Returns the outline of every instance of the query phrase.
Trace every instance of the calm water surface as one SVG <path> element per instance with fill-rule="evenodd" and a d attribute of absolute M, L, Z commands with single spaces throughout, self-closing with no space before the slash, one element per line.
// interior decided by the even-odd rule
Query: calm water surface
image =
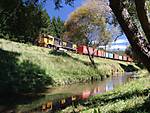
<path fill-rule="evenodd" d="M 99 81 L 87 83 L 80 83 L 67 86 L 64 86 L 52 88 L 48 89 L 46 93 L 43 94 L 37 98 L 18 98 L 12 99 L 11 98 L 10 103 L 15 103 L 13 107 L 12 104 L 10 108 L 8 108 L 4 106 L 0 106 L 0 111 L 6 111 L 3 109 L 8 109 L 7 112 L 8 113 L 18 113 L 16 112 L 23 113 L 33 113 L 46 112 L 50 112 L 54 113 L 57 109 L 58 110 L 62 109 L 70 105 L 73 105 L 78 103 L 87 99 L 91 96 L 104 93 L 105 92 L 112 90 L 116 87 L 130 81 L 131 80 L 130 76 L 133 74 L 125 73 L 127 74 L 120 76 L 119 74 L 117 77 L 117 75 L 110 78 L 106 79 L 102 81 Z M 16 101 L 17 102 L 12 102 L 12 101 Z"/>

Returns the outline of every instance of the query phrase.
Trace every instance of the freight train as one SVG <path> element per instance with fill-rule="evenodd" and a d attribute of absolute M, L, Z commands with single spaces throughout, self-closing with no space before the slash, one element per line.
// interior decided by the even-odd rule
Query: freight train
<path fill-rule="evenodd" d="M 67 41 L 65 42 L 58 38 L 52 37 L 54 36 L 46 35 L 40 35 L 38 38 L 37 45 L 43 47 L 52 48 L 59 49 L 61 48 L 67 50 L 74 51 L 79 54 L 86 55 L 88 55 L 87 46 L 83 45 L 79 44 L 81 45 L 72 44 L 74 43 Z M 133 61 L 133 59 L 126 55 L 120 55 L 116 53 L 109 52 L 104 50 L 98 50 L 91 47 L 89 47 L 89 52 L 90 54 L 96 56 L 94 57 L 99 57 L 111 59 L 116 60 L 131 62 Z"/>

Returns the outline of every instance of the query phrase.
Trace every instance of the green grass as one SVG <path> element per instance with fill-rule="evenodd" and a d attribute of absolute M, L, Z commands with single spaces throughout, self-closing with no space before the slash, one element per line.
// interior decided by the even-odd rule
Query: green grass
<path fill-rule="evenodd" d="M 95 79 L 99 79 L 104 78 L 107 76 L 111 76 L 112 74 L 112 70 L 114 71 L 119 70 L 117 71 L 122 72 L 124 71 L 122 65 L 126 67 L 131 64 L 135 69 L 139 69 L 136 67 L 134 63 L 129 63 L 107 59 L 99 58 L 94 58 L 95 61 L 97 65 L 97 70 L 92 67 L 91 68 L 90 62 L 87 56 L 81 55 L 76 54 L 71 52 L 68 52 L 64 54 L 57 54 L 53 53 L 50 49 L 34 46 L 20 43 L 18 43 L 2 39 L 0 39 L 0 47 L 4 54 L 5 53 L 11 52 L 11 54 L 16 53 L 20 55 L 14 56 L 15 62 L 16 63 L 17 63 L 18 68 L 22 68 L 24 69 L 24 67 L 19 65 L 21 65 L 26 61 L 33 64 L 28 66 L 26 63 L 26 67 L 29 67 L 31 70 L 29 71 L 32 71 L 32 66 L 33 65 L 37 66 L 43 72 L 42 74 L 48 75 L 51 79 L 51 81 L 53 81 L 50 85 L 54 86 L 58 85 L 73 84 L 71 83 L 81 82 L 85 82 L 91 79 L 91 77 Z M 12 69 L 9 69 L 5 74 L 11 73 Z M 34 71 L 34 69 L 32 73 L 34 73 L 38 74 L 38 71 Z M 23 70 L 24 71 L 20 71 L 26 73 L 27 70 Z M 12 58 L 8 59 L 6 60 L 12 60 L 10 59 Z M 18 69 L 13 69 L 16 70 Z"/>
<path fill-rule="evenodd" d="M 70 107 L 60 112 L 66 113 L 67 110 L 71 112 L 67 112 L 67 113 L 71 113 L 73 110 L 73 109 L 79 112 L 79 108 L 81 113 L 150 113 L 150 78 L 149 76 L 147 77 L 138 79 L 134 81 L 132 81 L 128 83 L 123 86 L 120 86 L 113 91 L 107 92 L 103 94 L 94 96 L 90 98 L 89 99 L 89 100 L 83 103 L 77 107 L 76 108 L 72 107 Z M 148 74 L 142 74 L 145 75 L 150 75 Z"/>

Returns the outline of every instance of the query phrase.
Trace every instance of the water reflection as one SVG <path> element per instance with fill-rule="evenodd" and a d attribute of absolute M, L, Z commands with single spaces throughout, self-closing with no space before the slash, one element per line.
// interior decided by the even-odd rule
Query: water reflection
<path fill-rule="evenodd" d="M 49 89 L 47 91 L 42 98 L 39 99 L 34 101 L 31 103 L 25 104 L 20 106 L 19 108 L 15 109 L 15 112 L 22 112 L 27 113 L 32 112 L 36 113 L 37 112 L 53 112 L 53 113 L 57 110 L 59 110 L 65 108 L 65 107 L 73 104 L 74 105 L 78 103 L 79 102 L 84 101 L 90 97 L 91 96 L 104 93 L 104 92 L 112 90 L 119 85 L 121 85 L 129 81 L 130 79 L 130 75 L 125 75 L 123 76 L 114 76 L 105 80 L 101 81 L 87 83 L 70 85 L 70 86 L 57 87 Z"/>

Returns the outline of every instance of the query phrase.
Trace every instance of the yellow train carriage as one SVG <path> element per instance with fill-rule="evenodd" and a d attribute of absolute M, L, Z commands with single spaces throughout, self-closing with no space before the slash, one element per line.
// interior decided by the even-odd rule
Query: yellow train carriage
<path fill-rule="evenodd" d="M 38 41 L 38 45 L 42 47 L 50 47 L 54 46 L 54 37 L 53 37 L 49 35 L 41 35 L 40 37 L 39 35 Z"/>
<path fill-rule="evenodd" d="M 62 46 L 63 44 L 63 47 L 65 47 L 67 46 L 67 42 L 63 42 Z"/>
<path fill-rule="evenodd" d="M 72 48 L 75 50 L 77 49 L 77 45 L 75 44 L 74 43 Z"/>
<path fill-rule="evenodd" d="M 66 41 L 68 42 L 65 42 L 58 38 L 53 38 L 55 37 L 48 35 L 43 35 L 45 34 L 41 35 L 38 37 L 38 44 L 37 45 L 42 47 L 53 48 L 62 48 L 73 51 L 76 51 L 77 45 L 72 43 L 73 42 Z"/>
<path fill-rule="evenodd" d="M 67 41 L 69 42 L 62 42 L 63 48 L 64 48 L 71 50 L 76 50 L 77 46 L 76 44 L 72 44 L 74 43 Z"/>

